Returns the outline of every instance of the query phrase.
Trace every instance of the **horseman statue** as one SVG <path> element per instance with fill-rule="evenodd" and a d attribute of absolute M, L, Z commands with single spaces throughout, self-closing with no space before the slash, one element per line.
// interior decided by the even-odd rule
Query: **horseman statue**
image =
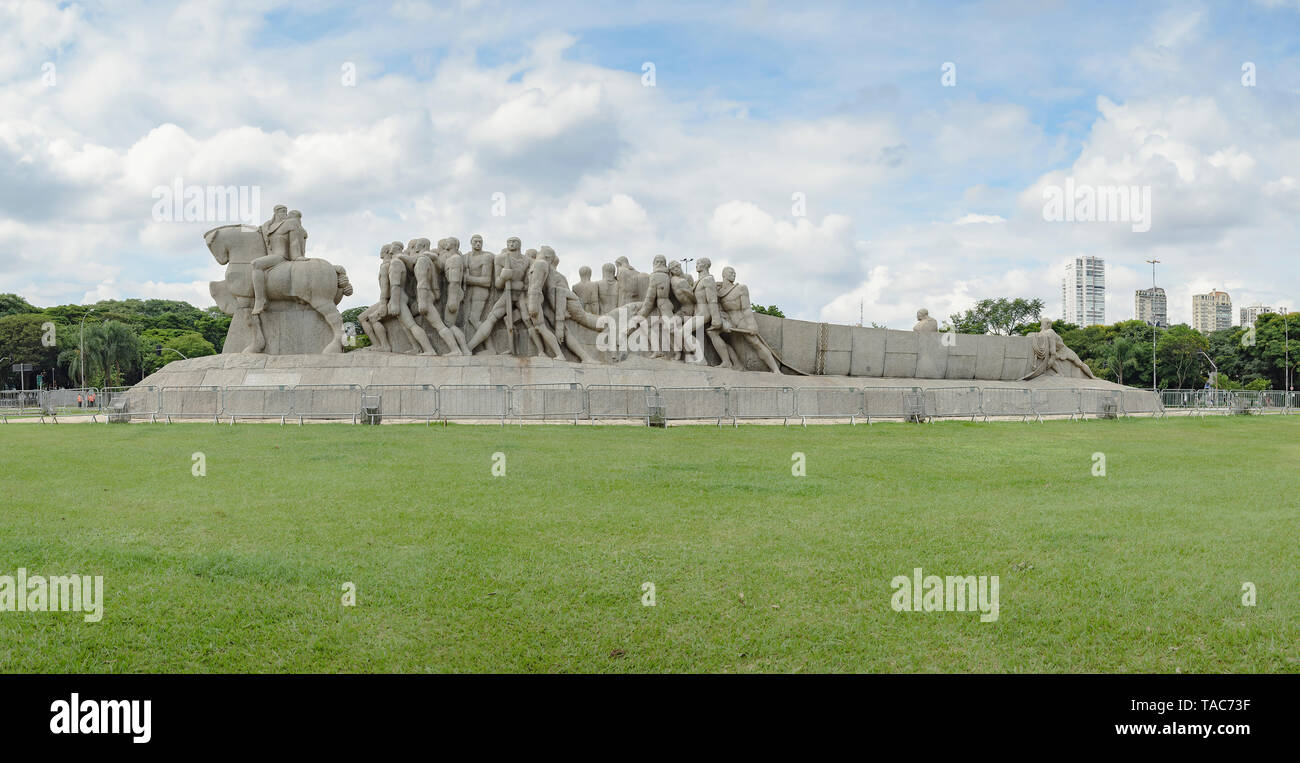
<path fill-rule="evenodd" d="M 307 233 L 303 226 L 300 212 L 277 205 L 270 220 L 257 227 L 236 224 L 217 227 L 204 234 L 205 242 L 218 263 L 227 266 L 225 280 L 210 282 L 210 291 L 219 308 L 233 318 L 225 352 L 263 353 L 268 350 L 267 332 L 275 332 L 276 348 L 297 347 L 297 352 L 342 353 L 344 337 L 343 321 L 337 306 L 343 297 L 354 293 L 343 267 L 333 265 L 324 260 L 305 257 Z M 306 305 L 328 324 L 329 337 L 321 349 L 298 347 L 304 337 L 282 336 L 286 331 L 307 330 L 299 324 L 274 323 L 274 328 L 266 323 L 269 315 L 291 311 L 297 305 Z M 237 338 L 247 343 L 232 348 L 230 340 Z M 284 348 L 269 351 L 286 354 Z"/>

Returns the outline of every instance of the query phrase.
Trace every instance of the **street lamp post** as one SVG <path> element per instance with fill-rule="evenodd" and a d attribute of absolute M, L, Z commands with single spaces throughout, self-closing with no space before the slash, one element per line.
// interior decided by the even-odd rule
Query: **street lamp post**
<path fill-rule="evenodd" d="M 86 317 L 94 311 L 93 307 L 84 314 L 80 322 L 80 354 L 79 359 L 80 377 L 81 381 L 80 386 L 83 390 L 85 387 L 85 376 L 84 372 L 85 368 L 84 335 L 84 322 Z"/>
<path fill-rule="evenodd" d="M 188 360 L 189 358 L 185 355 L 179 351 L 173 348 L 160 346 L 157 349 L 157 353 L 160 357 L 164 350 L 174 352 L 179 355 L 184 359 Z"/>
<path fill-rule="evenodd" d="M 1152 265 L 1152 288 L 1150 302 L 1151 319 L 1153 330 L 1152 364 L 1153 380 L 1153 393 L 1158 394 L 1156 374 L 1156 353 L 1157 331 L 1157 323 L 1154 308 L 1155 290 L 1156 288 L 1155 265 L 1160 262 L 1158 259 L 1151 259 L 1145 261 Z"/>

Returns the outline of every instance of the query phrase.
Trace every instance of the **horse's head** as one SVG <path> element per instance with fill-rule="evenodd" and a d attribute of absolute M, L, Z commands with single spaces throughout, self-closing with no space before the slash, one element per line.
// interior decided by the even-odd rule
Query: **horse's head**
<path fill-rule="evenodd" d="M 226 226 L 223 226 L 209 230 L 204 235 L 204 240 L 210 251 L 216 260 L 221 265 L 226 265 L 229 261 L 229 251 L 227 247 L 215 244 L 219 234 Z"/>

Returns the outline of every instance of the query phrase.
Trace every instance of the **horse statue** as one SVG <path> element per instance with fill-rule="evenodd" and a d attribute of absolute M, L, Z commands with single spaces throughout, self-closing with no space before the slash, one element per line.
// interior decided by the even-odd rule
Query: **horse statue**
<path fill-rule="evenodd" d="M 217 227 L 205 233 L 204 238 L 210 251 L 218 263 L 227 266 L 224 280 L 210 282 L 210 293 L 223 312 L 248 325 L 253 340 L 241 352 L 262 353 L 267 345 L 262 331 L 260 317 L 252 314 L 254 291 L 252 281 L 252 262 L 268 253 L 266 240 L 258 227 L 238 224 Z M 330 326 L 332 338 L 319 352 L 326 353 L 343 352 L 344 324 L 337 306 L 344 296 L 354 293 L 344 268 L 320 259 L 304 258 L 276 264 L 266 272 L 266 296 L 268 300 L 292 300 L 306 304 L 320 314 Z"/>

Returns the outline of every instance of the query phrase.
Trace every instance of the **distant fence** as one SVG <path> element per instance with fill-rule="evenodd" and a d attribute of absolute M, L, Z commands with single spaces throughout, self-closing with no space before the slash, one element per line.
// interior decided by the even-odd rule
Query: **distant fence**
<path fill-rule="evenodd" d="M 132 420 L 167 421 L 187 419 L 234 423 L 239 420 L 303 420 L 307 419 L 417 421 L 489 420 L 493 422 L 635 420 L 693 421 L 788 420 L 918 421 L 952 418 L 984 419 L 1105 418 L 1136 415 L 1290 413 L 1300 407 L 1300 395 L 1283 391 L 1162 390 L 1157 397 L 1142 389 L 971 387 L 666 387 L 561 383 L 514 385 L 398 385 L 192 386 L 0 391 L 0 420 L 21 417 L 89 416 L 115 422 Z"/>

